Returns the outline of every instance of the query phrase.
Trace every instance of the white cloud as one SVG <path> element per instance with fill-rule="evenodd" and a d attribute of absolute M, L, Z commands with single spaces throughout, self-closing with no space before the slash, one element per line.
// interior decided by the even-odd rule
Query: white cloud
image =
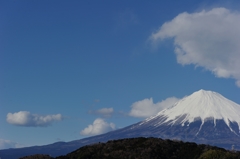
<path fill-rule="evenodd" d="M 85 136 L 89 136 L 102 134 L 115 129 L 115 124 L 111 123 L 107 123 L 104 119 L 98 118 L 94 120 L 93 124 L 90 125 L 81 131 L 80 134 Z"/>
<path fill-rule="evenodd" d="M 131 110 L 129 114 L 131 116 L 135 117 L 146 118 L 156 114 L 162 110 L 166 108 L 170 107 L 178 101 L 179 99 L 175 97 L 171 97 L 155 104 L 154 102 L 153 104 L 153 99 L 151 98 L 149 99 L 147 98 L 143 100 L 139 101 L 136 102 L 131 105 Z"/>
<path fill-rule="evenodd" d="M 234 12 L 224 8 L 215 8 L 207 12 L 204 10 L 200 12 L 190 14 L 185 12 L 180 14 L 170 21 L 163 24 L 158 31 L 152 34 L 150 38 L 154 45 L 160 40 L 163 40 L 167 38 L 174 38 L 175 52 L 177 56 L 177 63 L 184 65 L 193 64 L 196 66 L 200 66 L 212 72 L 215 76 L 225 78 L 232 78 L 236 80 L 236 84 L 240 87 L 240 61 L 239 63 L 240 55 L 240 30 L 239 32 L 240 24 L 240 12 Z"/>
<path fill-rule="evenodd" d="M 20 144 L 9 140 L 1 139 L 0 140 L 0 149 L 16 148 L 18 148 L 22 147 L 24 146 Z"/>
<path fill-rule="evenodd" d="M 113 115 L 114 109 L 112 108 L 104 108 L 97 110 L 93 111 L 89 111 L 90 114 L 94 114 L 103 116 L 104 117 L 111 117 L 112 113 Z"/>
<path fill-rule="evenodd" d="M 36 127 L 42 127 L 51 125 L 54 121 L 60 121 L 64 118 L 63 117 L 61 114 L 51 115 L 42 116 L 37 114 L 31 114 L 30 112 L 26 111 L 18 111 L 20 112 L 12 113 L 8 113 L 7 115 L 7 119 L 6 119 L 9 124 L 11 124 L 19 126 Z"/>

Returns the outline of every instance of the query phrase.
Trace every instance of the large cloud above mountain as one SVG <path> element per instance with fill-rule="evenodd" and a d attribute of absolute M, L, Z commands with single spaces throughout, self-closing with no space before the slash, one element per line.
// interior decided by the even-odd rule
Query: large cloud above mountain
<path fill-rule="evenodd" d="M 170 21 L 163 24 L 160 29 L 153 33 L 150 37 L 151 42 L 157 45 L 159 41 L 164 40 L 168 38 L 174 38 L 175 53 L 177 57 L 177 61 L 179 64 L 186 65 L 192 64 L 198 67 L 199 66 L 204 68 L 212 72 L 216 77 L 227 78 L 232 78 L 236 80 L 236 84 L 240 87 L 240 61 L 239 63 L 240 55 L 240 30 L 239 32 L 240 24 L 240 13 L 229 10 L 225 8 L 214 8 L 214 9 L 207 11 L 204 10 L 200 12 L 192 13 L 187 13 L 185 12 L 180 14 Z"/>

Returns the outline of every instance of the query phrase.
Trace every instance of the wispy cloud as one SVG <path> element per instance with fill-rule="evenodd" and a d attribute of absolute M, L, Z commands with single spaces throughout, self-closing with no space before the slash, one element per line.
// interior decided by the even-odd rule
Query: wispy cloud
<path fill-rule="evenodd" d="M 134 14 L 136 13 L 132 10 L 130 9 L 126 9 L 120 12 L 119 13 L 115 19 L 116 23 L 116 29 L 119 30 L 126 29 L 139 23 L 139 20 L 137 14 Z"/>
<path fill-rule="evenodd" d="M 63 120 L 63 116 L 61 114 L 49 115 L 41 116 L 43 115 L 33 114 L 29 113 L 31 112 L 25 111 L 18 111 L 20 112 L 12 113 L 8 113 L 7 116 L 6 121 L 10 124 L 19 126 L 34 127 L 43 127 L 51 125 L 52 123 L 56 121 L 60 121 Z"/>
<path fill-rule="evenodd" d="M 175 97 L 171 97 L 155 104 L 154 102 L 153 104 L 153 99 L 151 98 L 147 98 L 143 100 L 139 101 L 136 102 L 131 105 L 131 109 L 129 115 L 134 117 L 145 118 L 149 117 L 156 114 L 160 111 L 166 108 L 170 107 L 178 101 L 179 101 L 179 99 Z"/>
<path fill-rule="evenodd" d="M 225 8 L 215 8 L 206 12 L 205 10 L 195 13 L 182 13 L 177 16 L 172 20 L 163 24 L 158 31 L 155 32 L 149 37 L 153 44 L 158 45 L 159 40 L 163 40 L 169 38 L 174 38 L 175 51 L 177 58 L 177 63 L 184 65 L 193 64 L 193 65 L 202 67 L 212 72 L 215 76 L 225 78 L 232 78 L 236 80 L 236 84 L 240 87 L 240 61 L 239 63 L 240 55 L 240 30 L 239 32 L 240 24 L 240 13 L 229 10 Z"/>
<path fill-rule="evenodd" d="M 114 109 L 112 108 L 101 108 L 103 109 L 95 110 L 90 110 L 89 113 L 92 114 L 99 115 L 103 117 L 111 117 L 114 111 Z"/>
<path fill-rule="evenodd" d="M 102 134 L 115 129 L 115 124 L 111 123 L 107 123 L 104 119 L 98 118 L 94 120 L 93 124 L 89 125 L 79 133 L 84 136 L 89 136 Z"/>
<path fill-rule="evenodd" d="M 0 149 L 16 148 L 24 147 L 22 146 L 24 145 L 19 144 L 19 143 L 8 140 L 2 139 L 0 139 Z"/>

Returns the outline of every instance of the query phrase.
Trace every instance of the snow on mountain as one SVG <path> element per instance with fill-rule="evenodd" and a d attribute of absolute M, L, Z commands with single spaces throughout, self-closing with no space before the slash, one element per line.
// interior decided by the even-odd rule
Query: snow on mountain
<path fill-rule="evenodd" d="M 156 115 L 138 123 L 133 124 L 126 127 L 109 132 L 108 133 L 82 139 L 69 142 L 60 142 L 43 146 L 37 146 L 18 149 L 14 149 L 0 150 L 1 157 L 5 159 L 14 159 L 33 154 L 51 154 L 53 156 L 58 156 L 63 155 L 85 145 L 117 139 L 140 137 L 154 137 L 166 139 L 174 139 L 191 142 L 195 142 L 199 144 L 207 144 L 222 147 L 230 150 L 234 144 L 236 149 L 240 150 L 240 134 L 239 130 L 240 120 L 240 105 L 237 104 L 227 99 L 218 93 L 210 91 L 200 90 L 184 98 L 176 103 L 170 108 L 163 110 Z"/>
<path fill-rule="evenodd" d="M 152 117 L 148 118 L 141 123 L 139 124 L 141 125 L 147 122 L 155 119 L 160 117 L 165 120 L 161 120 L 156 124 L 155 122 L 155 126 L 159 126 L 165 123 L 171 124 L 171 125 L 175 124 L 176 121 L 178 124 L 180 119 L 180 124 L 183 126 L 187 124 L 187 126 L 191 123 L 195 121 L 200 119 L 202 122 L 201 127 L 200 125 L 199 131 L 200 131 L 203 124 L 208 120 L 214 120 L 214 126 L 216 126 L 216 120 L 221 119 L 219 120 L 224 120 L 224 121 L 232 132 L 234 132 L 230 126 L 230 122 L 234 123 L 235 121 L 238 125 L 239 131 L 240 133 L 240 105 L 231 101 L 224 97 L 220 94 L 212 91 L 198 90 L 200 91 L 195 92 L 179 101 L 169 108 L 161 111 L 156 115 Z"/>

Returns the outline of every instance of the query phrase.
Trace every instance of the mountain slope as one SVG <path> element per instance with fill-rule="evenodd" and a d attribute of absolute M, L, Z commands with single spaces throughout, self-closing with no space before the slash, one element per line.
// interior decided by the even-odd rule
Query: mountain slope
<path fill-rule="evenodd" d="M 239 130 L 240 116 L 240 106 L 224 97 L 216 92 L 200 90 L 182 99 L 171 107 L 160 112 L 156 115 L 146 119 L 141 122 L 104 134 L 83 139 L 65 143 L 66 142 L 55 143 L 50 145 L 25 148 L 18 149 L 0 150 L 0 157 L 3 159 L 14 159 L 33 154 L 49 154 L 54 157 L 66 154 L 82 146 L 99 142 L 107 142 L 108 140 L 138 137 L 156 137 L 166 139 L 176 139 L 180 140 L 213 145 L 229 149 L 234 145 L 236 149 L 240 149 L 240 135 Z"/>
<path fill-rule="evenodd" d="M 240 140 L 239 125 L 240 127 L 240 105 L 237 104 L 227 99 L 221 95 L 215 92 L 202 90 L 200 90 L 188 96 L 176 103 L 171 107 L 160 112 L 156 115 L 149 118 L 139 123 L 132 126 L 131 129 L 137 131 L 146 130 L 143 135 L 150 135 L 157 136 L 165 138 L 177 139 L 187 141 L 193 141 L 193 142 L 210 144 L 220 146 L 228 149 L 233 145 L 240 148 L 239 142 Z"/>
<path fill-rule="evenodd" d="M 166 120 L 163 122 L 159 122 L 159 124 L 163 124 L 169 122 L 167 121 L 172 121 L 168 124 L 175 124 L 176 121 L 181 122 L 182 125 L 188 123 L 188 125 L 193 122 L 199 118 L 201 119 L 203 125 L 206 120 L 213 119 L 214 123 L 214 126 L 216 126 L 216 120 L 222 120 L 226 123 L 230 130 L 232 130 L 231 125 L 230 127 L 230 122 L 236 122 L 240 127 L 240 105 L 237 104 L 227 99 L 221 95 L 215 92 L 209 91 L 200 90 L 187 97 L 184 98 L 171 107 L 160 112 L 155 116 L 146 120 L 147 121 L 151 120 L 159 116 L 165 116 Z"/>

